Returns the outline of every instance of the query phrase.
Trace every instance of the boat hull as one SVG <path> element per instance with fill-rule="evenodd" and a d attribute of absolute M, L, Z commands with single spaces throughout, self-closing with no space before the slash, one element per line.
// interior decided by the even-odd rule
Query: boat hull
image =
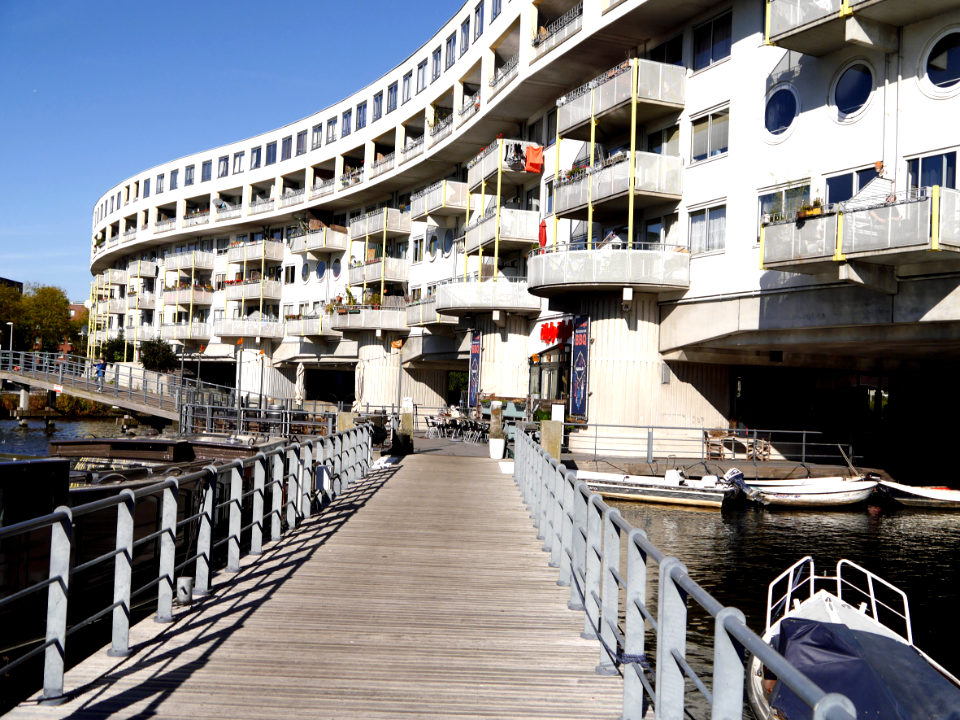
<path fill-rule="evenodd" d="M 728 491 L 697 489 L 671 486 L 637 485 L 626 483 L 616 483 L 596 482 L 587 480 L 587 484 L 590 490 L 606 498 L 642 502 L 682 505 L 713 508 L 719 509 L 730 493 Z"/>
<path fill-rule="evenodd" d="M 914 487 L 885 481 L 881 481 L 878 486 L 879 490 L 892 499 L 901 504 L 911 507 L 950 509 L 960 509 L 960 491 L 956 490 L 926 487 Z"/>
<path fill-rule="evenodd" d="M 755 499 L 765 505 L 799 507 L 825 507 L 849 505 L 867 500 L 874 491 L 877 483 L 850 483 L 857 486 L 842 490 L 818 492 L 808 487 L 790 487 L 780 488 L 773 492 L 769 488 L 761 489 Z"/>

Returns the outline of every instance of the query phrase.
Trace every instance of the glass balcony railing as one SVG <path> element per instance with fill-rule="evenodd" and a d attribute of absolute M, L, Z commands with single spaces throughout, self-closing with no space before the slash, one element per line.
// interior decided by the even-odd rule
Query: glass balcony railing
<path fill-rule="evenodd" d="M 333 329 L 341 331 L 350 330 L 387 330 L 406 333 L 409 329 L 406 323 L 406 308 L 375 308 L 371 306 L 339 306 L 334 309 L 334 313 L 331 317 L 331 324 Z"/>
<path fill-rule="evenodd" d="M 688 289 L 690 282 L 690 253 L 685 247 L 650 244 L 640 244 L 632 247 L 620 242 L 603 244 L 588 250 L 585 243 L 579 242 L 539 248 L 531 252 L 528 261 L 528 281 L 531 292 L 546 296 L 566 290 L 599 290 L 631 287 L 650 292 Z"/>
<path fill-rule="evenodd" d="M 335 180 L 332 178 L 325 180 L 320 180 L 313 185 L 310 190 L 310 200 L 328 195 L 333 193 L 335 188 Z"/>
<path fill-rule="evenodd" d="M 540 214 L 536 211 L 527 211 L 505 208 L 501 208 L 499 218 L 495 211 L 466 227 L 465 236 L 465 249 L 468 254 L 476 253 L 480 247 L 486 248 L 497 243 L 497 229 L 499 220 L 499 241 L 500 251 L 525 247 L 538 241 L 539 233 Z"/>
<path fill-rule="evenodd" d="M 195 251 L 183 251 L 176 253 L 169 254 L 163 259 L 165 271 L 198 269 L 203 270 L 212 270 L 214 265 L 215 256 L 213 252 Z"/>
<path fill-rule="evenodd" d="M 170 231 L 176 227 L 176 218 L 169 218 L 171 219 L 161 220 L 157 221 L 154 226 L 154 233 L 160 233 Z"/>
<path fill-rule="evenodd" d="M 99 301 L 97 308 L 99 314 L 125 314 L 126 310 L 126 304 L 124 298 L 111 298 L 109 299 Z"/>
<path fill-rule="evenodd" d="M 465 123 L 479 111 L 481 102 L 481 91 L 479 90 L 471 96 L 465 98 L 458 112 L 459 119 L 458 126 Z"/>
<path fill-rule="evenodd" d="M 226 294 L 228 300 L 234 300 L 275 299 L 280 299 L 282 290 L 281 282 L 277 280 L 248 280 L 244 281 L 227 281 Z"/>
<path fill-rule="evenodd" d="M 451 280 L 443 283 L 437 288 L 435 308 L 438 312 L 455 315 L 500 310 L 521 314 L 537 315 L 541 309 L 541 299 L 529 293 L 527 278 L 511 278 L 502 276 L 495 279 L 485 279 L 481 281 L 471 278 L 465 281 L 460 279 Z"/>
<path fill-rule="evenodd" d="M 129 278 L 134 278 L 138 277 L 145 278 L 154 278 L 157 274 L 157 263 L 154 261 L 141 260 L 128 263 L 127 273 Z"/>
<path fill-rule="evenodd" d="M 433 184 L 413 195 L 411 199 L 411 216 L 413 220 L 420 220 L 425 218 L 429 215 L 465 215 L 469 195 L 466 183 L 447 180 L 443 180 Z"/>
<path fill-rule="evenodd" d="M 489 79 L 490 97 L 493 98 L 509 84 L 514 79 L 519 75 L 519 52 L 517 52 L 503 63 L 500 67 L 496 68 L 493 74 Z"/>
<path fill-rule="evenodd" d="M 309 252 L 327 252 L 342 251 L 347 249 L 349 242 L 348 234 L 328 227 L 320 230 L 310 231 L 293 238 L 290 247 L 291 253 L 298 254 Z"/>
<path fill-rule="evenodd" d="M 263 320 L 245 319 L 238 319 L 220 320 L 214 323 L 213 333 L 219 337 L 256 337 L 272 339 L 281 339 L 284 334 L 284 323 L 272 318 Z"/>
<path fill-rule="evenodd" d="M 370 171 L 370 177 L 372 178 L 377 177 L 390 171 L 394 168 L 396 155 L 392 152 L 375 161 L 371 164 Z"/>
<path fill-rule="evenodd" d="M 278 241 L 269 240 L 232 244 L 228 249 L 228 263 L 239 263 L 264 260 L 278 262 L 283 261 L 284 251 L 284 243 Z"/>
<path fill-rule="evenodd" d="M 350 238 L 355 239 L 362 239 L 367 236 L 390 237 L 409 235 L 411 231 L 410 223 L 411 219 L 409 211 L 403 211 L 393 208 L 382 208 L 375 211 L 353 219 L 350 224 Z"/>
<path fill-rule="evenodd" d="M 128 325 L 124 328 L 125 338 L 131 342 L 136 342 L 153 340 L 156 335 L 156 328 L 151 325 L 142 324 L 140 325 Z"/>
<path fill-rule="evenodd" d="M 163 298 L 165 304 L 174 304 L 183 306 L 196 305 L 210 305 L 213 301 L 213 289 L 198 285 L 193 287 L 188 286 L 175 288 L 164 289 Z"/>
<path fill-rule="evenodd" d="M 456 325 L 459 321 L 458 317 L 451 315 L 445 315 L 438 312 L 436 308 L 436 296 L 431 296 L 421 300 L 409 303 L 406 308 L 406 317 L 407 325 L 411 327 L 420 327 L 432 325 L 441 325 L 445 324 Z"/>
<path fill-rule="evenodd" d="M 192 322 L 188 323 L 181 323 L 165 324 L 160 327 L 160 335 L 162 339 L 169 341 L 175 340 L 179 341 L 194 340 L 209 340 L 211 336 L 211 327 L 209 323 L 201 322 Z"/>
<path fill-rule="evenodd" d="M 273 211 L 275 202 L 274 199 L 261 199 L 250 202 L 248 209 L 248 215 L 254 215 L 263 213 Z"/>
<path fill-rule="evenodd" d="M 423 135 L 416 138 L 409 139 L 406 144 L 401 150 L 401 157 L 400 164 L 403 164 L 423 153 L 425 146 L 425 136 Z"/>
<path fill-rule="evenodd" d="M 496 188 L 491 182 L 495 183 L 499 171 L 503 179 L 502 184 L 525 184 L 539 175 L 542 170 L 534 171 L 526 161 L 528 148 L 540 148 L 539 143 L 514 140 L 497 139 L 468 163 L 468 177 L 467 182 L 470 192 L 479 192 L 483 181 L 487 182 L 487 194 L 495 194 Z"/>
<path fill-rule="evenodd" d="M 388 283 L 407 282 L 409 278 L 410 261 L 404 259 L 387 257 L 379 259 L 359 266 L 350 267 L 348 281 L 350 285 L 375 284 L 383 281 Z"/>
<path fill-rule="evenodd" d="M 138 309 L 155 309 L 156 305 L 156 297 L 155 293 L 149 292 L 141 292 L 139 293 L 128 294 L 127 299 L 127 309 L 131 310 Z"/>
<path fill-rule="evenodd" d="M 216 220 L 219 222 L 222 221 L 239 218 L 242 214 L 242 206 L 239 204 L 232 206 L 225 204 L 217 208 Z"/>
<path fill-rule="evenodd" d="M 209 223 L 210 218 L 210 214 L 209 210 L 191 213 L 184 216 L 183 224 L 184 228 L 207 224 Z"/>
<path fill-rule="evenodd" d="M 105 284 L 114 284 L 125 285 L 128 281 L 128 276 L 126 271 L 112 268 L 103 271 L 101 278 Z"/>
<path fill-rule="evenodd" d="M 335 331 L 332 327 L 332 320 L 330 315 L 317 315 L 312 317 L 289 318 L 285 320 L 286 326 L 286 335 L 290 337 L 329 336 L 339 336 L 340 333 Z"/>

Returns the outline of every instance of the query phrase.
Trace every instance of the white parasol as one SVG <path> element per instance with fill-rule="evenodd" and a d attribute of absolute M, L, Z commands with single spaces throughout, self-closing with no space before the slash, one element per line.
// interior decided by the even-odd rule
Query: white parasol
<path fill-rule="evenodd" d="M 305 399 L 305 368 L 302 362 L 300 362 L 297 367 L 296 374 L 295 398 L 298 405 L 302 407 L 302 405 Z"/>

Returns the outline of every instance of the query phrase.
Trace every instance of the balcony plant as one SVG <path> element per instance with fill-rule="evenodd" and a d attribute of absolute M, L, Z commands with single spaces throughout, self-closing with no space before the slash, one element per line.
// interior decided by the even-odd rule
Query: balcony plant
<path fill-rule="evenodd" d="M 823 212 L 822 201 L 818 196 L 812 203 L 805 203 L 800 206 L 797 211 L 797 219 L 820 216 Z"/>

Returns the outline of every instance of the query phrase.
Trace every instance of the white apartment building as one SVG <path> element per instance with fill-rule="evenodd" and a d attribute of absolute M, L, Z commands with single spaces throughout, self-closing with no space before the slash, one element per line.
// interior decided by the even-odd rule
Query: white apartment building
<path fill-rule="evenodd" d="M 261 352 L 278 374 L 277 393 L 302 361 L 321 387 L 338 371 L 359 404 L 394 405 L 404 396 L 431 408 L 448 401 L 447 372 L 467 369 L 472 336 L 480 336 L 479 393 L 534 402 L 568 401 L 575 378 L 586 378 L 586 420 L 611 425 L 803 427 L 862 443 L 911 427 L 937 374 L 924 370 L 954 360 L 959 317 L 960 202 L 955 181 L 960 134 L 960 3 L 894 0 L 794 0 L 670 3 L 653 0 L 471 0 L 407 60 L 343 101 L 283 128 L 153 167 L 112 187 L 94 206 L 91 260 L 95 306 L 90 352 L 124 325 L 128 340 L 157 335 L 226 362 Z M 572 324 L 589 317 L 589 361 L 577 371 L 571 367 Z"/>

